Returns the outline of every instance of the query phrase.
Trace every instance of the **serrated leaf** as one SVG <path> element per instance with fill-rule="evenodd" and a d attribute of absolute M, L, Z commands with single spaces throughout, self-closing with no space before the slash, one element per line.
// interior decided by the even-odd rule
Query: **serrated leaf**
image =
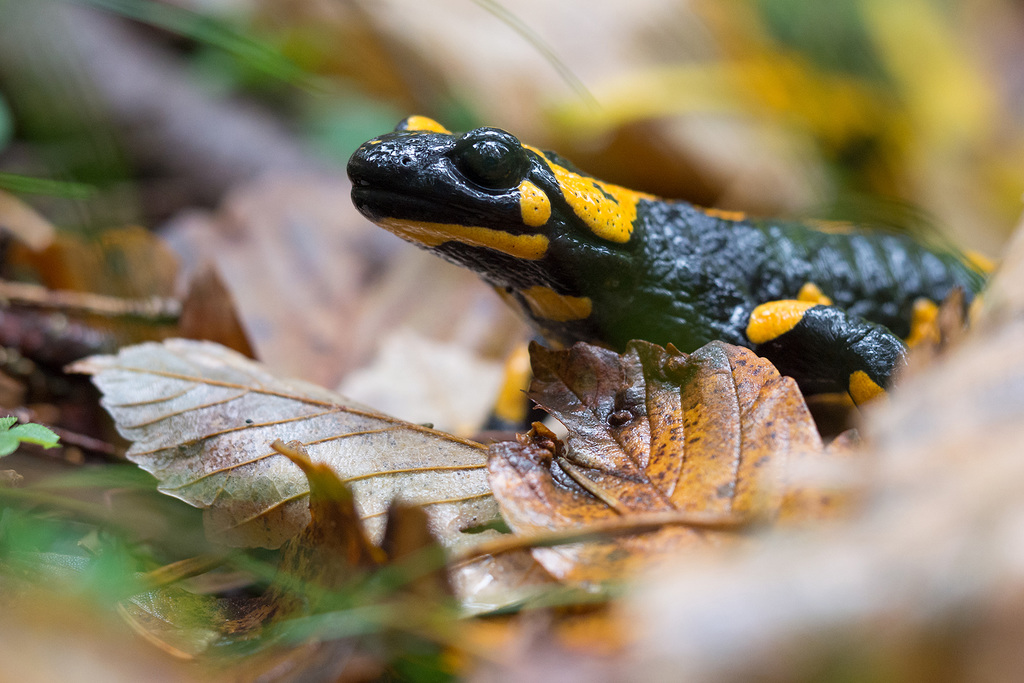
<path fill-rule="evenodd" d="M 716 546 L 735 538 L 735 530 L 746 522 L 774 520 L 781 515 L 821 515 L 836 502 L 786 481 L 796 461 L 823 455 L 822 443 L 795 383 L 748 350 L 715 341 L 688 356 L 644 342 L 631 342 L 623 355 L 581 343 L 566 351 L 551 351 L 535 346 L 531 349 L 535 379 L 530 395 L 567 427 L 569 434 L 563 447 L 537 428 L 518 443 L 497 443 L 490 448 L 490 481 L 504 518 L 517 534 L 542 538 L 567 529 L 583 538 L 589 528 L 600 532 L 582 542 L 533 548 L 534 557 L 554 576 L 568 582 L 593 583 L 622 578 L 637 567 L 668 557 L 681 549 Z"/>
<path fill-rule="evenodd" d="M 31 423 L 27 423 L 11 428 L 8 433 L 14 436 L 20 441 L 31 443 L 48 448 L 56 447 L 59 437 L 53 431 L 42 425 Z"/>
<path fill-rule="evenodd" d="M 121 435 L 132 442 L 127 457 L 158 478 L 160 490 L 203 509 L 207 535 L 228 544 L 275 547 L 302 530 L 309 522 L 308 483 L 301 470 L 269 446 L 275 440 L 301 442 L 312 461 L 328 464 L 353 491 L 357 508 L 371 538 L 379 542 L 389 504 L 395 499 L 427 506 L 431 531 L 448 547 L 464 542 L 463 529 L 483 524 L 498 514 L 486 480 L 485 449 L 479 444 L 381 414 L 312 384 L 275 377 L 258 364 L 214 343 L 176 339 L 127 347 L 115 356 L 97 356 L 76 363 L 71 370 L 91 374 Z"/>
<path fill-rule="evenodd" d="M 36 444 L 46 448 L 56 448 L 59 437 L 49 429 L 41 425 L 30 423 L 11 427 L 17 422 L 17 418 L 12 416 L 0 418 L 0 457 L 11 454 L 24 442 Z"/>

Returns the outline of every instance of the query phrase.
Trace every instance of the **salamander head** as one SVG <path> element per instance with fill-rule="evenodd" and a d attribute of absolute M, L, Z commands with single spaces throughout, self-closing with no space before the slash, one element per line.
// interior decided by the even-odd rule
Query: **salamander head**
<path fill-rule="evenodd" d="M 520 306 L 538 324 L 586 319 L 590 314 L 592 291 L 621 282 L 631 268 L 630 255 L 636 247 L 635 224 L 642 200 L 654 198 L 586 176 L 558 157 L 523 144 L 515 136 L 496 128 L 479 128 L 458 136 L 430 119 L 414 116 L 402 122 L 395 131 L 366 142 L 355 152 L 348 164 L 354 205 L 371 221 L 453 262 L 472 269 Z"/>

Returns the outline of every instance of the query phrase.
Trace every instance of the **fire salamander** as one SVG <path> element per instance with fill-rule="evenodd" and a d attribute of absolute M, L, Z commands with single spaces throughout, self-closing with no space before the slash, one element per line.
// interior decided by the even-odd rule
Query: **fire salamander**
<path fill-rule="evenodd" d="M 955 253 L 929 249 L 905 235 L 866 231 L 826 230 L 794 222 L 746 219 L 742 214 L 699 208 L 683 201 L 669 201 L 594 179 L 555 154 L 522 144 L 515 136 L 496 128 L 481 128 L 459 135 L 428 118 L 411 116 L 393 132 L 367 141 L 347 164 L 355 207 L 373 222 L 450 261 L 474 270 L 513 306 L 521 310 L 545 339 L 564 345 L 583 340 L 620 350 L 634 337 L 690 352 L 715 338 L 750 348 L 796 380 L 805 393 L 846 392 L 859 404 L 884 392 L 895 370 L 904 363 L 906 343 L 912 344 L 936 313 L 937 303 L 958 286 L 969 300 L 983 287 L 983 271 Z"/>

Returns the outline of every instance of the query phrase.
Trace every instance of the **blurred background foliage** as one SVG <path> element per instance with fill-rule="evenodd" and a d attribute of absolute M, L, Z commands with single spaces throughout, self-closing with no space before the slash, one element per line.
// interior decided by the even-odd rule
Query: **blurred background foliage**
<path fill-rule="evenodd" d="M 221 121 L 174 131 L 203 100 L 243 105 L 328 167 L 340 168 L 355 146 L 413 112 L 434 116 L 456 129 L 493 124 L 560 151 L 596 175 L 668 196 L 763 214 L 807 214 L 901 225 L 933 221 L 965 245 L 995 254 L 1019 212 L 1024 180 L 1024 8 L 1009 0 L 841 0 L 814 4 L 795 0 L 653 0 L 547 3 L 536 0 L 459 0 L 370 2 L 351 0 L 45 0 L 30 3 L 2 0 L 0 30 L 0 170 L 91 185 L 99 190 L 92 198 L 51 202 L 50 214 L 61 227 L 93 229 L 136 221 L 152 227 L 188 205 L 214 204 L 230 185 L 281 160 L 280 141 L 238 136 L 231 169 L 214 180 L 189 172 L 189 159 L 198 167 L 226 136 Z M 181 84 L 191 97 L 172 97 Z M 176 84 L 161 91 L 161 77 Z"/>
<path fill-rule="evenodd" d="M 48 256 L 8 258 L 0 273 L 54 287 L 136 297 L 169 296 L 175 272 L 162 251 L 125 226 L 140 225 L 155 232 L 192 209 L 222 206 L 231 192 L 266 175 L 321 173 L 338 180 L 337 211 L 365 224 L 352 210 L 343 183 L 343 166 L 356 146 L 413 113 L 429 115 L 458 131 L 485 124 L 504 127 L 531 143 L 556 150 L 596 176 L 663 195 L 750 213 L 867 221 L 903 229 L 935 229 L 960 244 L 995 257 L 1020 215 L 1024 182 L 1024 5 L 1015 0 L 629 0 L 388 0 L 0 0 L 0 226 L 17 215 L 4 195 L 32 207 L 68 239 Z M 115 470 L 89 483 L 43 478 L 33 488 L 0 490 L 8 507 L 0 517 L 0 559 L 8 576 L 38 577 L 44 569 L 84 594 L 117 600 L 133 590 L 139 573 L 205 550 L 197 512 L 154 492 L 151 479 Z M 15 457 L 8 462 L 29 477 L 38 463 Z M 102 563 L 67 566 L 70 558 L 105 558 Z"/>

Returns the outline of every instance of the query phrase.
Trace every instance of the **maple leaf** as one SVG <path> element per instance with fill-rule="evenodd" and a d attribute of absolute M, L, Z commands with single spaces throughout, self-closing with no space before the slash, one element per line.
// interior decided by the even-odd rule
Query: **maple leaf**
<path fill-rule="evenodd" d="M 781 377 L 771 364 L 748 350 L 715 341 L 689 355 L 634 340 L 622 355 L 582 343 L 564 351 L 550 351 L 534 345 L 531 349 L 535 379 L 530 396 L 568 428 L 566 444 L 557 443 L 547 430 L 535 428 L 527 437 L 491 446 L 489 461 L 490 482 L 506 522 L 517 535 L 542 541 L 576 538 L 577 542 L 533 549 L 533 555 L 547 571 L 561 580 L 587 584 L 626 577 L 632 570 L 687 548 L 714 546 L 736 539 L 736 530 L 753 521 L 769 521 L 784 516 L 820 516 L 835 508 L 838 500 L 821 491 L 787 481 L 797 463 L 823 455 L 823 444 L 793 379 Z"/>

